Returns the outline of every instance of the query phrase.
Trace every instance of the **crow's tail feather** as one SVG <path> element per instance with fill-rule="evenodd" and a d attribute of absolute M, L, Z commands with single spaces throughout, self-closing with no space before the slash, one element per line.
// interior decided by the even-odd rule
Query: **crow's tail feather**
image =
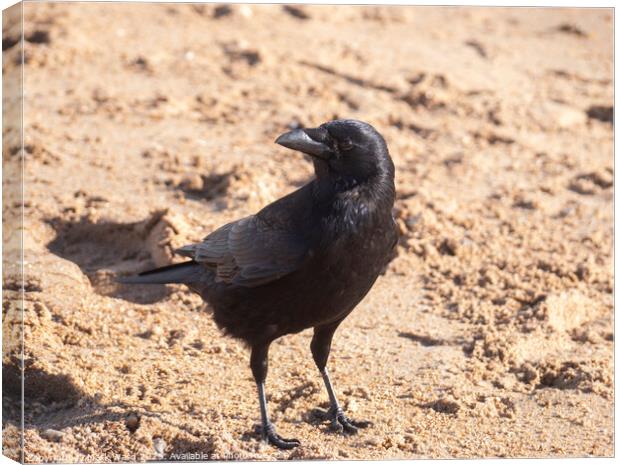
<path fill-rule="evenodd" d="M 181 284 L 185 284 L 193 282 L 198 279 L 203 269 L 201 265 L 194 261 L 182 262 L 184 263 L 175 264 L 143 272 L 135 276 L 118 277 L 117 281 L 124 284 L 171 284 L 176 283 Z"/>

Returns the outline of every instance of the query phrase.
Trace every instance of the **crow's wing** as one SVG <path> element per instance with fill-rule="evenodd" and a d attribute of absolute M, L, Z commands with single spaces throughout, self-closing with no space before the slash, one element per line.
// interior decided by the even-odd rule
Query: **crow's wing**
<path fill-rule="evenodd" d="M 253 215 L 225 225 L 210 234 L 201 243 L 188 245 L 176 250 L 176 252 L 214 269 L 217 281 L 248 287 L 254 287 L 275 280 L 296 270 L 305 257 L 308 247 L 303 239 L 291 231 L 275 228 L 257 216 Z"/>

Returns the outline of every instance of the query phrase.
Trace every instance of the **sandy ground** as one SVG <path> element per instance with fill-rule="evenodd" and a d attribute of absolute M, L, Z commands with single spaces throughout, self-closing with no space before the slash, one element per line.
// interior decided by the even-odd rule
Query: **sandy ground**
<path fill-rule="evenodd" d="M 25 5 L 25 151 L 20 151 L 16 120 L 4 122 L 3 452 L 14 458 L 19 456 L 19 275 L 16 263 L 19 240 L 19 162 L 25 154 L 25 460 L 70 462 L 196 458 L 239 459 L 376 459 L 438 457 L 611 456 L 613 452 L 612 84 L 612 11 L 604 10 L 236 6 L 192 5 L 32 4 Z M 115 285 L 111 276 L 171 262 L 171 248 L 197 240 L 221 224 L 250 213 L 306 182 L 312 174 L 309 161 L 272 143 L 277 136 L 294 125 L 316 125 L 336 117 L 362 118 L 377 127 L 388 141 L 397 169 L 398 198 L 394 210 L 402 233 L 397 256 L 363 302 L 338 330 L 329 365 L 337 391 L 350 417 L 371 420 L 374 426 L 351 438 L 333 434 L 310 412 L 328 403 L 309 351 L 310 331 L 278 340 L 272 347 L 267 388 L 272 417 L 283 437 L 298 437 L 304 445 L 292 452 L 261 445 L 254 428 L 260 418 L 246 350 L 239 342 L 220 335 L 201 300 L 180 286 L 131 288 Z M 4 17 L 3 56 L 5 114 L 18 117 L 18 14 Z"/>

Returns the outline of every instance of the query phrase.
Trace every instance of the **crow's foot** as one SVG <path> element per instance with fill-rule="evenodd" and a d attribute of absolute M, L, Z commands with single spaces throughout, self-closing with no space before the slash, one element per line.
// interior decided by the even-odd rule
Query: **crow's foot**
<path fill-rule="evenodd" d="M 295 439 L 289 439 L 283 438 L 277 434 L 274 426 L 272 423 L 268 423 L 266 427 L 260 427 L 261 431 L 262 439 L 272 445 L 280 449 L 293 449 L 301 444 L 299 440 Z"/>
<path fill-rule="evenodd" d="M 328 420 L 331 422 L 330 427 L 333 431 L 341 433 L 343 432 L 349 434 L 356 434 L 360 428 L 365 428 L 371 425 L 372 423 L 368 421 L 356 421 L 346 417 L 342 408 L 338 407 L 336 408 L 332 407 L 326 411 L 318 409 L 313 410 L 313 414 L 318 418 L 322 420 Z"/>

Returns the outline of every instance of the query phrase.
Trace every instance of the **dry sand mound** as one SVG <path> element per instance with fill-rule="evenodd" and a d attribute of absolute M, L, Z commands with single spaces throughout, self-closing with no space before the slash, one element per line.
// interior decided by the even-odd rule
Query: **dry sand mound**
<path fill-rule="evenodd" d="M 198 458 L 299 459 L 530 456 L 610 456 L 613 452 L 613 314 L 612 223 L 613 159 L 612 14 L 611 10 L 428 8 L 26 3 L 25 8 L 25 148 L 19 146 L 19 16 L 3 16 L 4 123 L 3 451 L 19 458 L 19 342 L 21 315 L 19 268 L 20 162 L 25 160 L 24 239 L 25 461 L 102 461 Z M 260 444 L 254 427 L 260 417 L 245 348 L 220 335 L 201 300 L 182 287 L 121 287 L 111 277 L 171 262 L 174 247 L 199 239 L 221 224 L 250 213 L 308 181 L 313 171 L 307 160 L 272 144 L 289 126 L 316 125 L 337 116 L 368 120 L 386 136 L 396 165 L 398 198 L 394 213 L 401 231 L 398 253 L 367 298 L 337 332 L 330 364 L 335 386 L 351 418 L 370 419 L 375 425 L 352 438 L 333 435 L 311 412 L 328 401 L 310 355 L 308 331 L 276 342 L 271 353 L 268 387 L 270 409 L 283 437 L 299 437 L 304 446 L 284 452 Z"/>

